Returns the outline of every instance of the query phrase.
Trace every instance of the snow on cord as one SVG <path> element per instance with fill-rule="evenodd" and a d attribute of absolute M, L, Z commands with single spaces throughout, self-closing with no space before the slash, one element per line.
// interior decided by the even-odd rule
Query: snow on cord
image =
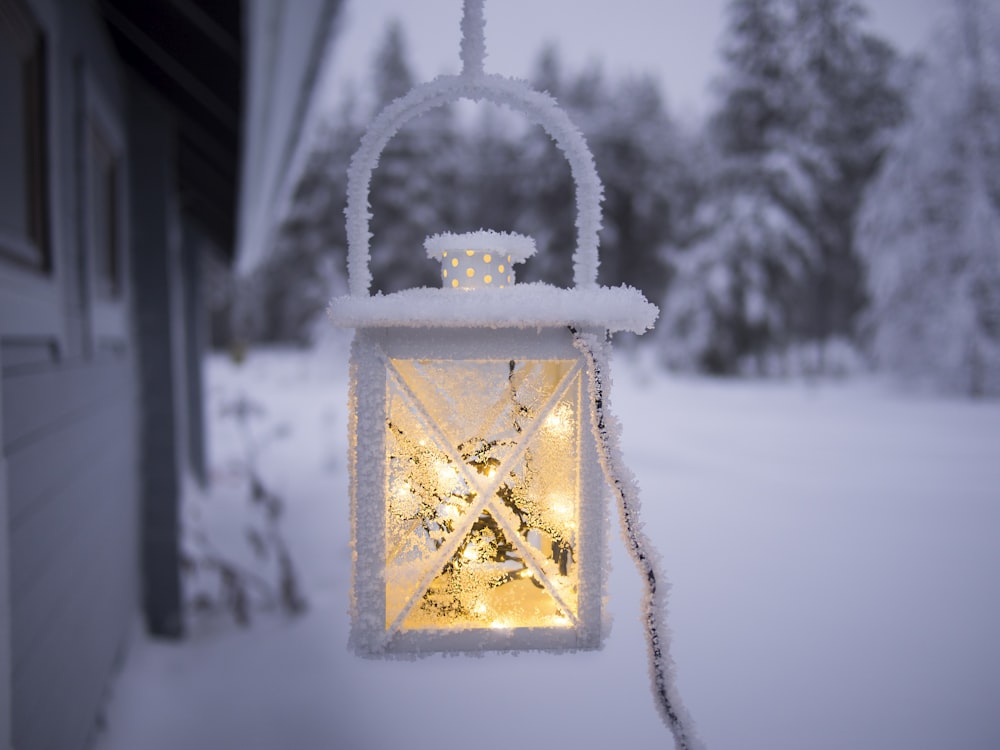
<path fill-rule="evenodd" d="M 542 126 L 562 151 L 569 162 L 576 189 L 577 214 L 576 218 L 577 246 L 573 256 L 574 283 L 578 287 L 597 287 L 598 235 L 601 225 L 601 203 L 603 190 L 592 155 L 582 135 L 552 96 L 533 90 L 526 82 L 501 76 L 482 74 L 474 69 L 457 76 L 441 76 L 414 88 L 407 94 L 391 103 L 376 117 L 367 130 L 349 168 L 346 219 L 348 258 L 349 293 L 353 296 L 368 296 L 372 280 L 370 269 L 370 204 L 368 199 L 373 172 L 386 145 L 405 122 L 430 110 L 459 99 L 490 102 L 510 107 Z M 481 48 L 473 57 L 485 55 Z M 463 27 L 473 25 L 463 21 Z"/>
<path fill-rule="evenodd" d="M 589 396 L 595 407 L 591 412 L 592 428 L 598 448 L 598 458 L 607 481 L 614 491 L 618 505 L 626 545 L 640 573 L 645 579 L 647 592 L 643 600 L 644 618 L 647 631 L 647 644 L 653 692 L 661 718 L 673 734 L 677 750 L 703 750 L 704 745 L 694 731 L 693 721 L 683 705 L 677 691 L 672 659 L 669 654 L 670 633 L 666 625 L 666 602 L 669 583 L 660 570 L 659 559 L 644 532 L 640 521 L 639 488 L 634 476 L 624 462 L 619 443 L 621 427 L 608 407 L 608 385 L 603 380 L 607 359 L 607 344 L 591 333 L 583 333 L 571 328 L 575 346 L 587 360 Z"/>

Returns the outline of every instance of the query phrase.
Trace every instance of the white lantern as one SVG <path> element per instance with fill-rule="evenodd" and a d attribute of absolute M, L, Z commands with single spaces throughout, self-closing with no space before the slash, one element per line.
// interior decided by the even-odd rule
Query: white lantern
<path fill-rule="evenodd" d="M 338 325 L 357 328 L 351 356 L 350 447 L 354 560 L 352 645 L 366 655 L 448 650 L 583 649 L 599 647 L 602 638 L 606 523 L 605 483 L 597 452 L 592 373 L 572 330 L 583 331 L 602 339 L 612 330 L 644 331 L 651 326 L 657 311 L 635 289 L 598 287 L 596 280 L 601 187 L 587 144 L 551 98 L 515 81 L 482 73 L 480 47 L 464 43 L 464 73 L 435 79 L 390 105 L 368 129 L 349 174 L 348 217 L 350 294 L 331 303 L 331 316 Z M 460 98 L 510 105 L 544 127 L 568 158 L 576 186 L 578 246 L 573 258 L 575 286 L 568 289 L 542 284 L 515 285 L 513 265 L 535 250 L 529 238 L 494 232 L 438 236 L 425 243 L 428 254 L 442 262 L 442 287 L 370 296 L 367 199 L 373 169 L 386 143 L 404 122 L 432 108 Z"/>

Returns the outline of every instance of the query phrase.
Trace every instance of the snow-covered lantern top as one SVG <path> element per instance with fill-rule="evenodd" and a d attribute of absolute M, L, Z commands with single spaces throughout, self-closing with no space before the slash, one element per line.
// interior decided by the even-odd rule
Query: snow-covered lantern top
<path fill-rule="evenodd" d="M 523 261 L 535 253 L 535 244 L 531 238 L 515 234 L 480 231 L 472 233 L 458 234 L 445 233 L 428 238 L 424 243 L 428 256 L 440 262 L 443 287 L 465 290 L 487 288 L 504 288 L 515 283 L 514 265 Z"/>
<path fill-rule="evenodd" d="M 553 99 L 521 82 L 482 72 L 482 0 L 467 0 L 463 19 L 462 74 L 436 78 L 389 105 L 367 130 L 350 169 L 347 212 L 349 295 L 332 301 L 329 314 L 337 325 L 355 328 L 350 375 L 350 452 L 354 561 L 351 643 L 364 655 L 451 650 L 581 649 L 599 647 L 604 631 L 603 601 L 606 548 L 605 461 L 601 449 L 601 379 L 608 331 L 625 330 L 641 333 L 650 328 L 658 312 L 636 289 L 600 287 L 596 280 L 601 187 L 586 141 Z M 573 256 L 574 287 L 561 288 L 541 283 L 515 285 L 511 265 L 535 251 L 530 238 L 490 231 L 437 235 L 426 242 L 427 253 L 442 261 L 442 288 L 421 288 L 370 296 L 368 192 L 373 171 L 386 144 L 405 122 L 437 106 L 462 98 L 510 106 L 545 128 L 569 161 L 576 189 L 578 244 Z"/>

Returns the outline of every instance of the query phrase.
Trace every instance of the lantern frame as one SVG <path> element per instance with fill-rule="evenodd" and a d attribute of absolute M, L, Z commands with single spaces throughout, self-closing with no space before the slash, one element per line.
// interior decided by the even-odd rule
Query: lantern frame
<path fill-rule="evenodd" d="M 455 328 L 447 331 L 393 328 L 374 328 L 357 331 L 351 357 L 351 462 L 352 520 L 355 530 L 353 606 L 356 614 L 350 639 L 355 649 L 365 655 L 441 651 L 597 649 L 607 628 L 602 614 L 607 556 L 606 490 L 590 425 L 591 416 L 585 381 L 585 362 L 566 329 L 552 328 L 536 330 Z M 573 393 L 571 397 L 575 414 L 577 490 L 574 508 L 579 536 L 574 546 L 576 602 L 567 625 L 546 627 L 488 623 L 442 628 L 404 628 L 399 617 L 393 623 L 385 602 L 392 582 L 388 561 L 386 525 L 390 498 L 387 439 L 389 376 L 392 359 L 458 363 L 491 361 L 572 362 Z M 493 497 L 483 499 L 481 505 L 497 502 Z M 518 547 L 526 541 L 518 536 Z"/>

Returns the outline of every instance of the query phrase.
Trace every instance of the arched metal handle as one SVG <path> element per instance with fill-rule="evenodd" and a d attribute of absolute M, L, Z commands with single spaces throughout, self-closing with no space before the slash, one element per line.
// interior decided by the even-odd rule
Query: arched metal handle
<path fill-rule="evenodd" d="M 575 183 L 577 247 L 573 255 L 574 284 L 578 288 L 597 287 L 598 251 L 598 232 L 601 226 L 601 204 L 603 190 L 592 155 L 582 135 L 550 95 L 536 91 L 522 81 L 472 71 L 458 76 L 442 76 L 417 87 L 385 108 L 370 125 L 352 159 L 348 177 L 347 224 L 349 294 L 356 297 L 369 296 L 372 279 L 370 269 L 370 210 L 369 197 L 372 174 L 386 145 L 404 124 L 430 110 L 461 99 L 509 106 L 543 127 L 566 157 Z"/>

